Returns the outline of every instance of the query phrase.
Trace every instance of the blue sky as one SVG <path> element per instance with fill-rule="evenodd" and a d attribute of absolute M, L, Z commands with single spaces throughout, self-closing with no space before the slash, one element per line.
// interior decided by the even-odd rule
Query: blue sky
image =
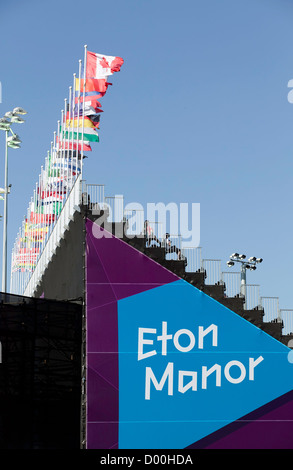
<path fill-rule="evenodd" d="M 93 52 L 121 56 L 125 61 L 120 73 L 114 74 L 111 86 L 104 98 L 99 143 L 94 145 L 85 165 L 85 177 L 88 182 L 106 184 L 106 195 L 124 194 L 126 202 L 136 201 L 144 205 L 148 202 L 195 202 L 201 205 L 201 243 L 204 258 L 219 258 L 223 260 L 223 270 L 230 254 L 236 251 L 263 258 L 263 262 L 256 271 L 248 274 L 248 283 L 261 285 L 262 296 L 279 296 L 281 308 L 293 308 L 292 287 L 292 202 L 293 104 L 288 102 L 288 81 L 293 78 L 293 4 L 288 0 L 153 0 L 115 0 L 91 4 L 65 0 L 45 2 L 17 0 L 0 6 L 0 79 L 2 86 L 1 116 L 16 105 L 27 109 L 26 124 L 13 127 L 22 139 L 22 149 L 9 151 L 9 183 L 13 184 L 9 202 L 8 251 L 9 255 L 55 132 L 74 72 L 78 73 L 78 60 L 83 58 L 84 43 Z M 4 185 L 4 132 L 0 137 L 0 186 Z M 0 214 L 4 210 L 0 200 Z"/>

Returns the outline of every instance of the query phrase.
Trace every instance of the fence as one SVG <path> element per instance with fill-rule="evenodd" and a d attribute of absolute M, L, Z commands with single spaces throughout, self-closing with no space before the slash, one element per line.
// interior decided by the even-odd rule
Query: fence
<path fill-rule="evenodd" d="M 234 297 L 240 294 L 240 279 L 241 273 L 239 272 L 222 272 L 222 280 L 226 287 L 226 291 L 225 292 L 227 297 Z"/>
<path fill-rule="evenodd" d="M 142 237 L 144 234 L 144 210 L 142 209 L 128 209 L 124 210 L 124 219 L 126 223 L 125 235 L 130 238 L 135 236 L 138 237 Z"/>
<path fill-rule="evenodd" d="M 284 335 L 293 334 L 293 309 L 280 309 L 280 317 L 283 322 L 284 327 L 283 328 L 283 333 Z"/>
<path fill-rule="evenodd" d="M 87 184 L 87 183 L 83 181 L 82 186 L 82 192 L 84 196 L 83 204 L 88 204 L 89 207 L 92 211 L 93 215 L 98 215 L 100 210 L 103 208 L 103 205 L 105 197 L 104 192 L 105 194 L 105 188 L 103 184 Z"/>
<path fill-rule="evenodd" d="M 217 259 L 203 259 L 202 262 L 202 269 L 207 272 L 206 273 L 207 277 L 206 278 L 206 284 L 209 285 L 218 284 L 216 283 L 222 282 L 221 267 L 221 260 Z"/>
<path fill-rule="evenodd" d="M 186 272 L 190 272 L 192 273 L 196 272 L 202 268 L 202 248 L 200 247 L 182 247 L 182 256 L 186 258 L 187 263 L 186 268 Z"/>
<path fill-rule="evenodd" d="M 247 310 L 253 310 L 253 309 L 261 306 L 260 287 L 259 285 L 251 284 L 247 284 L 242 286 L 242 292 L 241 292 L 244 296 L 245 297 L 245 301 L 244 308 Z"/>
<path fill-rule="evenodd" d="M 263 317 L 264 322 L 270 322 L 275 320 L 280 321 L 281 321 L 280 311 L 279 306 L 279 298 L 277 297 L 261 297 L 261 304 L 264 310 L 264 319 Z"/>
<path fill-rule="evenodd" d="M 69 229 L 69 222 L 74 219 L 74 214 L 79 208 L 81 201 L 81 176 L 79 176 L 76 181 L 69 194 L 57 220 L 43 249 L 37 262 L 35 270 L 32 273 L 24 289 L 23 294 L 25 296 L 32 296 L 38 284 L 41 280 L 42 276 L 58 246 L 60 245 L 60 240 L 64 237 L 65 231 Z"/>
<path fill-rule="evenodd" d="M 104 198 L 104 201 L 103 208 L 109 211 L 109 212 L 108 222 L 119 223 L 117 222 L 122 222 L 124 214 L 124 209 L 123 211 L 124 203 L 124 197 L 121 195 L 116 195 L 114 196 L 108 196 Z"/>
<path fill-rule="evenodd" d="M 169 244 L 168 242 L 167 244 L 165 240 L 162 240 L 162 246 L 165 246 L 166 250 L 166 259 L 169 260 L 176 260 L 180 259 L 181 255 L 182 247 L 182 239 L 181 235 L 174 235 L 170 234 L 170 236 L 168 239 Z"/>

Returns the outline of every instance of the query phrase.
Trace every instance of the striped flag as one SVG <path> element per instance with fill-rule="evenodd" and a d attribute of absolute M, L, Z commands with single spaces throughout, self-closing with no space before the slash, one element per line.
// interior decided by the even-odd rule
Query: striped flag
<path fill-rule="evenodd" d="M 79 126 L 79 128 L 73 128 L 73 132 L 72 133 L 72 129 L 68 129 L 64 132 L 63 133 L 63 138 L 71 140 L 72 138 L 75 140 L 82 140 L 82 136 L 86 141 L 91 142 L 99 142 L 99 137 L 95 127 L 93 128 L 85 128 L 84 130 L 84 134 L 82 134 L 82 130 Z"/>
<path fill-rule="evenodd" d="M 76 140 L 71 141 L 73 140 L 66 139 L 60 140 L 57 135 L 56 137 L 56 141 L 58 148 L 58 149 L 73 150 L 77 150 L 92 151 L 92 149 L 89 142 L 88 141 L 84 141 L 83 143 L 83 147 L 82 148 L 82 144 L 79 140 L 78 144 Z"/>

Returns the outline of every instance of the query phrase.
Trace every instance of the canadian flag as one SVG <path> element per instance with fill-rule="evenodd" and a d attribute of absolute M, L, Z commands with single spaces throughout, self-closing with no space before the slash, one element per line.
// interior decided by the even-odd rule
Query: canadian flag
<path fill-rule="evenodd" d="M 109 56 L 88 51 L 87 52 L 86 78 L 105 79 L 109 76 L 116 72 L 120 71 L 120 69 L 124 62 L 123 58 L 113 56 Z"/>

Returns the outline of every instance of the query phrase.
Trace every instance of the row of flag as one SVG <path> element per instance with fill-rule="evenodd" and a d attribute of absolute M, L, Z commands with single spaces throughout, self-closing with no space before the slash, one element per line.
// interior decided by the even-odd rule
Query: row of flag
<path fill-rule="evenodd" d="M 106 93 L 110 84 L 109 77 L 120 70 L 124 62 L 122 58 L 94 53 L 85 50 L 83 74 L 80 69 L 78 79 L 74 73 L 73 85 L 70 89 L 69 96 L 58 125 L 57 132 L 54 132 L 54 138 L 39 177 L 25 217 L 15 242 L 12 254 L 12 273 L 23 272 L 31 272 L 35 269 L 38 259 L 60 213 L 69 193 L 77 178 L 82 172 L 84 153 L 92 150 L 91 144 L 99 141 L 99 131 L 102 109 L 102 105 L 100 101 Z"/>

